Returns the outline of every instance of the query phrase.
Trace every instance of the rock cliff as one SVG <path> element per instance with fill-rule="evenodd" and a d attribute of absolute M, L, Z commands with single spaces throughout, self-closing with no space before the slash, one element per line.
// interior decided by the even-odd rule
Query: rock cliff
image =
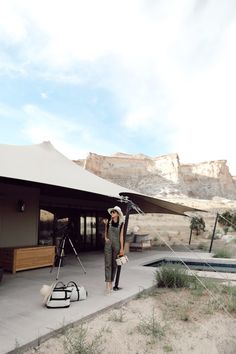
<path fill-rule="evenodd" d="M 119 153 L 109 156 L 103 156 L 91 152 L 85 160 L 76 160 L 75 162 L 88 170 L 101 177 L 121 185 L 156 197 L 181 196 L 204 199 L 210 199 L 217 197 L 236 200 L 236 178 L 231 176 L 226 160 L 221 160 L 211 161 L 195 164 L 181 164 L 179 158 L 178 154 L 171 154 L 152 158 L 142 154 L 134 155 Z"/>

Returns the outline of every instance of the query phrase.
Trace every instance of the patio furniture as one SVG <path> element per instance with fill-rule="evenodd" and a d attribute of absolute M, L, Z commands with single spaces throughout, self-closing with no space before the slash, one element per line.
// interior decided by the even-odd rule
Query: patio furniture
<path fill-rule="evenodd" d="M 0 248 L 0 262 L 4 270 L 9 271 L 13 273 L 23 270 L 39 268 L 48 266 L 52 266 L 54 264 L 55 256 L 55 246 L 35 246 L 31 247 L 8 247 Z"/>
<path fill-rule="evenodd" d="M 151 239 L 149 235 L 150 234 L 135 234 L 134 237 L 133 242 L 130 243 L 130 248 L 129 246 L 130 251 L 144 251 L 142 250 L 147 249 L 151 248 L 152 244 L 151 243 Z"/>

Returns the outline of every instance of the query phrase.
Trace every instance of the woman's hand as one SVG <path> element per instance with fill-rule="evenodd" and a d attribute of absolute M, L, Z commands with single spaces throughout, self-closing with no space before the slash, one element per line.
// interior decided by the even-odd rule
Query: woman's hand
<path fill-rule="evenodd" d="M 124 249 L 120 249 L 119 256 L 124 256 Z"/>
<path fill-rule="evenodd" d="M 108 219 L 103 219 L 102 221 L 106 226 L 108 223 Z"/>

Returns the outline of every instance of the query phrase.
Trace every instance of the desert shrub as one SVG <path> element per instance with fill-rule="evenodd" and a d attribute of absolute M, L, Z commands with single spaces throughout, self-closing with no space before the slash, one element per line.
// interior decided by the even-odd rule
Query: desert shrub
<path fill-rule="evenodd" d="M 231 298 L 231 300 L 229 300 L 226 304 L 227 311 L 231 313 L 236 313 L 236 300 L 235 298 Z"/>
<path fill-rule="evenodd" d="M 236 213 L 233 213 L 232 216 L 231 221 L 233 225 L 231 225 L 234 230 L 236 230 Z"/>
<path fill-rule="evenodd" d="M 223 235 L 223 234 L 222 230 L 219 230 L 217 229 L 214 236 L 214 239 L 221 239 Z"/>
<path fill-rule="evenodd" d="M 125 318 L 124 320 L 124 313 L 122 309 L 121 310 L 112 312 L 108 318 L 108 321 L 119 322 L 124 322 Z"/>
<path fill-rule="evenodd" d="M 189 310 L 185 308 L 181 308 L 179 312 L 179 314 L 180 320 L 185 322 L 189 321 L 190 317 L 189 314 Z"/>
<path fill-rule="evenodd" d="M 204 285 L 203 287 L 202 284 L 196 281 L 195 281 L 193 285 L 190 290 L 192 295 L 198 297 L 204 296 L 203 295 L 205 291 Z"/>
<path fill-rule="evenodd" d="M 219 216 L 218 220 L 219 224 L 229 226 L 231 225 L 232 213 L 230 211 L 226 211 L 220 215 Z"/>
<path fill-rule="evenodd" d="M 227 234 L 229 230 L 229 226 L 224 226 L 223 229 L 225 236 Z"/>
<path fill-rule="evenodd" d="M 234 212 L 227 211 L 219 215 L 218 222 L 222 225 L 230 227 L 230 226 L 234 229 L 232 230 L 236 230 L 236 213 Z"/>
<path fill-rule="evenodd" d="M 137 327 L 138 332 L 146 336 L 150 336 L 154 339 L 159 339 L 165 335 L 164 330 L 164 329 L 156 318 L 155 315 L 154 310 L 154 308 L 151 316 L 144 317 L 146 318 L 142 317 L 141 318 L 139 325 Z"/>
<path fill-rule="evenodd" d="M 223 231 L 219 229 L 216 229 L 214 236 L 214 239 L 221 239 L 224 233 L 225 232 L 221 232 Z M 212 238 L 212 232 L 209 233 L 207 238 L 210 239 Z"/>
<path fill-rule="evenodd" d="M 157 287 L 176 288 L 188 287 L 189 286 L 190 278 L 186 270 L 183 266 L 179 265 L 163 265 L 163 266 L 156 270 L 155 277 Z"/>
<path fill-rule="evenodd" d="M 208 247 L 207 246 L 204 242 L 200 242 L 197 247 L 198 249 L 202 250 L 207 251 Z"/>
<path fill-rule="evenodd" d="M 171 345 L 167 344 L 163 346 L 163 351 L 166 352 L 164 353 L 173 352 L 173 349 Z"/>
<path fill-rule="evenodd" d="M 203 218 L 201 217 L 200 217 L 194 216 L 196 217 L 192 217 L 190 223 L 190 229 L 196 232 L 196 235 L 198 235 L 202 232 L 200 231 L 205 231 L 205 222 Z"/>
<path fill-rule="evenodd" d="M 140 290 L 135 297 L 135 299 L 144 299 L 151 296 L 155 296 L 157 292 L 156 289 L 157 288 L 152 287 L 151 288 Z"/>
<path fill-rule="evenodd" d="M 230 251 L 226 249 L 219 249 L 221 250 L 217 250 L 213 257 L 214 258 L 231 258 L 232 256 Z"/>
<path fill-rule="evenodd" d="M 236 287 L 234 287 L 230 290 L 229 291 L 229 296 L 227 300 L 226 302 L 225 300 L 227 310 L 231 313 L 236 313 Z"/>
<path fill-rule="evenodd" d="M 77 328 L 77 331 L 68 331 L 65 335 L 64 345 L 64 349 L 66 354 L 102 354 L 104 350 L 102 346 L 101 333 L 96 334 L 93 339 L 89 341 L 88 338 L 88 329 L 82 325 Z"/>
<path fill-rule="evenodd" d="M 202 278 L 200 282 L 199 279 L 193 276 L 192 277 L 191 283 L 190 285 L 191 293 L 194 295 L 199 296 L 203 295 L 206 291 L 206 289 L 214 293 L 218 293 L 219 291 L 219 284 L 215 280 L 207 278 Z"/>
<path fill-rule="evenodd" d="M 233 313 L 231 312 L 236 313 L 236 286 L 224 285 L 223 285 L 221 289 L 221 293 L 224 297 L 224 305 L 226 308 L 228 312 Z"/>

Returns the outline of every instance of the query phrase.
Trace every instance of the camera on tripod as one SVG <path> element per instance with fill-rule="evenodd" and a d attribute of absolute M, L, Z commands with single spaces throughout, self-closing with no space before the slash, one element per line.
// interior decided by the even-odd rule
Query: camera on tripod
<path fill-rule="evenodd" d="M 58 280 L 59 276 L 60 268 L 61 267 L 63 262 L 63 258 L 65 257 L 65 244 L 67 240 L 68 240 L 71 247 L 73 251 L 85 274 L 86 274 L 86 272 L 81 261 L 75 248 L 71 240 L 70 236 L 73 231 L 73 224 L 74 223 L 70 222 L 69 223 L 56 231 L 56 233 L 61 232 L 63 232 L 63 236 L 60 241 L 59 246 L 57 250 L 57 254 L 56 255 L 54 264 L 51 269 L 51 273 L 52 272 L 54 265 L 59 268 L 58 269 L 57 272 L 56 280 Z"/>
<path fill-rule="evenodd" d="M 66 255 L 65 250 L 63 247 L 63 240 L 65 237 L 69 237 L 72 235 L 73 231 L 73 226 L 71 222 L 68 222 L 68 223 L 55 230 L 54 235 L 56 247 L 55 261 L 54 263 L 57 268 L 59 265 L 60 257 L 62 257 L 61 260 L 61 266 L 63 267 Z"/>

